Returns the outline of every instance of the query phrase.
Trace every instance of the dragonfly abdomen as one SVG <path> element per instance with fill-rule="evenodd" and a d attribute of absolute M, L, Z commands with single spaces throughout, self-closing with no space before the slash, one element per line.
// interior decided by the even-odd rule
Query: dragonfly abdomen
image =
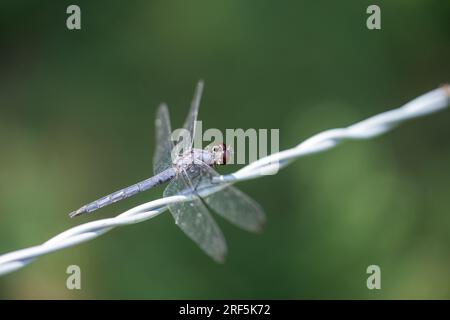
<path fill-rule="evenodd" d="M 157 186 L 172 179 L 175 175 L 175 171 L 172 167 L 152 177 L 147 179 L 128 187 L 115 192 L 83 206 L 77 210 L 70 213 L 69 216 L 74 217 L 86 213 L 92 212 L 98 209 L 108 205 L 119 201 L 132 196 L 138 193 L 149 189 Z"/>

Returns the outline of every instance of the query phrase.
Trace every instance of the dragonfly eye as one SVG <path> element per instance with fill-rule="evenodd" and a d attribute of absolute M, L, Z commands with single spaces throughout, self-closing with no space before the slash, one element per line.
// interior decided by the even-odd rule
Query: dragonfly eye
<path fill-rule="evenodd" d="M 222 156 L 222 165 L 226 165 L 229 161 L 230 157 L 230 152 L 226 145 L 223 142 L 221 146 Z"/>
<path fill-rule="evenodd" d="M 230 157 L 230 153 L 224 143 L 219 144 L 208 147 L 210 152 L 211 152 L 214 160 L 214 164 L 217 165 L 225 165 Z"/>

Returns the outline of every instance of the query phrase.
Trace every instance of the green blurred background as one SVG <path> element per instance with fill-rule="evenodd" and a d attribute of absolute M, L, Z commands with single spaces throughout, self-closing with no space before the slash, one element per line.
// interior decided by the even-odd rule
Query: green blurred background
<path fill-rule="evenodd" d="M 143 1 L 2 1 L 0 5 L 0 254 L 44 242 L 53 235 L 83 222 L 112 216 L 142 202 L 161 197 L 162 187 L 98 211 L 95 215 L 71 220 L 66 213 L 92 200 L 152 175 L 154 139 L 154 114 L 159 101 L 168 102 L 174 126 L 180 126 L 186 114 L 196 81 L 201 78 L 207 83 L 199 117 L 208 128 L 279 128 L 281 149 L 288 148 L 325 129 L 344 126 L 399 105 L 450 80 L 450 1 L 376 1 L 382 12 L 382 31 L 369 31 L 366 27 L 366 9 L 373 1 L 243 1 L 239 0 Z M 27 267 L 0 278 L 0 298 L 117 298 L 208 298 L 450 298 L 450 170 L 450 112 L 444 112 L 410 122 L 375 140 L 347 143 L 331 151 L 298 160 L 277 175 L 238 184 L 239 188 L 255 198 L 265 209 L 269 220 L 262 235 L 247 234 L 217 217 L 229 244 L 228 262 L 220 266 L 208 258 L 176 226 L 168 213 L 140 224 L 117 229 L 93 241 L 42 257 Z M 68 291 L 65 286 L 67 265 L 78 264 L 82 271 L 82 291 Z M 82 31 L 66 30 L 67 5 L 78 4 L 82 12 Z M 366 268 L 373 263 L 382 269 L 382 291 L 366 289 Z"/>

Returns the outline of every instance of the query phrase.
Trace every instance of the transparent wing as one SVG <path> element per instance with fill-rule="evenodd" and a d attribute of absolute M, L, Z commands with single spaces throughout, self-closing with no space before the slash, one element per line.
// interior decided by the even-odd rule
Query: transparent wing
<path fill-rule="evenodd" d="M 170 204 L 168 207 L 178 226 L 205 252 L 217 262 L 223 262 L 227 252 L 226 242 L 222 233 L 218 226 L 211 216 L 207 208 L 198 196 L 193 201 Z M 194 192 L 194 188 L 190 182 L 186 174 L 182 173 L 170 182 L 164 192 L 164 197 L 180 194 L 184 194 Z"/>
<path fill-rule="evenodd" d="M 259 204 L 243 192 L 229 184 L 223 185 L 210 185 L 211 178 L 219 175 L 216 171 L 207 165 L 195 165 L 195 170 L 202 171 L 191 175 L 192 184 L 196 187 L 197 192 L 209 207 L 224 218 L 230 222 L 245 230 L 253 232 L 257 232 L 261 230 L 266 220 L 264 212 Z M 210 194 L 211 187 L 219 189 L 214 193 Z"/>
<path fill-rule="evenodd" d="M 194 140 L 196 131 L 196 122 L 198 114 L 199 107 L 203 90 L 204 85 L 203 81 L 199 81 L 197 84 L 196 88 L 189 112 L 189 113 L 184 123 L 183 128 L 187 130 L 190 134 L 191 141 L 189 147 L 192 147 L 192 144 Z"/>
<path fill-rule="evenodd" d="M 159 173 L 172 166 L 171 152 L 173 147 L 173 143 L 171 140 L 171 129 L 169 113 L 168 108 L 166 104 L 161 104 L 158 109 L 155 123 L 156 131 L 156 147 L 153 160 L 153 169 L 155 175 Z"/>

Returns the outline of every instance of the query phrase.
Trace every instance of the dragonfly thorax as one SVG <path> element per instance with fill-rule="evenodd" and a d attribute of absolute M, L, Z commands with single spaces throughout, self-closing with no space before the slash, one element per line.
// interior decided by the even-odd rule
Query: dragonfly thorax
<path fill-rule="evenodd" d="M 189 166 L 202 163 L 211 166 L 215 165 L 214 154 L 207 150 L 197 149 L 192 149 L 189 151 L 187 151 L 182 154 L 178 156 L 174 159 L 173 164 L 176 168 L 181 169 L 185 169 Z"/>

